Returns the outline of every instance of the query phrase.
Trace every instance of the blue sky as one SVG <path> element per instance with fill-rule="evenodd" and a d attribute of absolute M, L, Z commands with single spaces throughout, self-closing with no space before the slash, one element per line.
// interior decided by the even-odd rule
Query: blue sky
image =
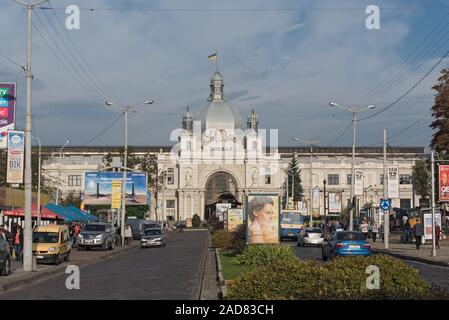
<path fill-rule="evenodd" d="M 209 93 L 209 80 L 214 70 L 214 64 L 206 58 L 217 49 L 219 58 L 218 64 L 225 81 L 225 95 L 245 118 L 253 106 L 259 115 L 260 127 L 268 129 L 279 128 L 279 145 L 294 145 L 290 137 L 319 138 L 322 145 L 350 145 L 353 131 L 349 130 L 337 141 L 333 142 L 349 123 L 351 114 L 327 107 L 332 99 L 345 107 L 375 103 L 379 111 L 406 91 L 449 49 L 449 18 L 442 20 L 449 12 L 449 8 L 429 8 L 449 5 L 444 1 L 433 0 L 399 1 L 271 1 L 267 0 L 239 1 L 168 0 L 161 1 L 51 0 L 56 16 L 49 10 L 35 10 L 34 21 L 38 30 L 45 36 L 67 68 L 76 63 L 57 36 L 57 31 L 82 63 L 67 36 L 71 38 L 101 81 L 124 103 L 132 103 L 150 98 L 156 101 L 153 105 L 129 116 L 129 143 L 136 145 L 168 144 L 171 130 L 178 128 L 186 105 L 196 114 L 205 103 Z M 73 80 L 74 71 L 67 72 L 59 63 L 35 29 L 33 39 L 33 108 L 34 122 L 33 135 L 39 136 L 44 144 L 63 144 L 68 137 L 76 146 L 87 142 L 116 118 L 120 112 L 104 105 L 103 98 L 90 93 Z M 393 135 L 424 116 L 433 102 L 432 85 L 436 83 L 439 71 L 449 65 L 447 58 L 414 90 L 389 110 L 358 124 L 357 145 L 373 145 L 380 141 L 383 126 Z M 0 33 L 0 52 L 21 64 L 26 60 L 26 17 L 20 7 L 9 0 L 0 3 L 0 28 L 7 31 Z M 17 81 L 19 87 L 17 123 L 23 128 L 25 87 L 23 74 L 18 67 L 0 57 L 0 81 Z M 432 119 L 428 117 L 391 141 L 392 145 L 428 145 L 432 132 L 428 127 Z M 62 27 L 66 20 L 65 7 L 72 4 L 85 8 L 116 8 L 200 9 L 204 11 L 164 10 L 160 11 L 136 10 L 81 10 L 81 30 L 64 31 Z M 91 145 L 121 145 L 123 141 L 123 118 Z M 364 8 L 372 3 L 380 7 L 381 30 L 366 30 Z M 366 99 L 361 99 L 394 71 L 403 76 L 386 83 Z M 426 35 L 441 22 L 440 27 L 422 48 L 422 54 L 414 50 Z M 65 60 L 48 37 L 46 27 L 69 61 Z M 306 8 L 310 11 L 284 10 L 247 10 L 252 9 L 289 9 Z M 410 53 L 415 53 L 417 58 L 404 61 Z M 84 75 L 87 81 L 79 80 L 87 85 L 92 81 Z M 224 11 L 212 9 L 246 9 Z M 56 31 L 52 29 L 49 20 L 54 24 Z"/>

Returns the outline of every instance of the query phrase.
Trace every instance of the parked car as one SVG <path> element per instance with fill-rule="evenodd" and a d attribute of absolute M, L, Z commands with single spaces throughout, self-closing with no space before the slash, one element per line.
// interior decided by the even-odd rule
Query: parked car
<path fill-rule="evenodd" d="M 1 234 L 0 235 L 0 274 L 1 276 L 5 276 L 9 275 L 10 271 L 11 262 L 10 251 L 10 247 L 8 241 L 5 240 Z"/>
<path fill-rule="evenodd" d="M 92 248 L 100 248 L 104 250 L 113 250 L 115 246 L 117 236 L 116 229 L 109 224 L 103 223 L 89 223 L 82 229 L 77 238 L 77 246 L 78 250 L 82 250 L 86 249 L 89 250 Z"/>
<path fill-rule="evenodd" d="M 321 228 L 313 227 L 308 227 L 306 228 L 301 230 L 301 231 L 298 235 L 298 246 L 312 245 L 320 247 L 323 244 L 324 240 L 324 236 L 323 232 Z"/>
<path fill-rule="evenodd" d="M 148 228 L 146 229 L 145 229 L 143 234 L 141 238 L 141 248 L 147 247 L 158 246 L 165 247 L 165 235 L 162 229 L 160 228 Z"/>
<path fill-rule="evenodd" d="M 349 231 L 338 231 L 333 234 L 327 239 L 325 239 L 322 248 L 322 259 L 326 261 L 330 258 L 331 259 L 337 256 L 359 255 L 366 256 L 371 255 L 371 245 L 366 241 L 364 236 L 361 232 Z"/>
<path fill-rule="evenodd" d="M 38 263 L 50 263 L 58 265 L 62 260 L 66 261 L 70 260 L 71 245 L 69 239 L 69 231 L 67 225 L 60 225 L 53 224 L 45 226 L 37 226 L 33 231 L 33 243 L 32 248 L 33 256 L 35 256 Z"/>
<path fill-rule="evenodd" d="M 137 219 L 133 218 L 135 219 L 127 219 L 125 223 L 125 225 L 129 224 L 131 227 L 134 241 L 135 240 L 140 240 L 142 236 L 145 229 L 150 228 L 160 228 L 160 223 L 159 223 L 155 221 L 142 219 Z"/>

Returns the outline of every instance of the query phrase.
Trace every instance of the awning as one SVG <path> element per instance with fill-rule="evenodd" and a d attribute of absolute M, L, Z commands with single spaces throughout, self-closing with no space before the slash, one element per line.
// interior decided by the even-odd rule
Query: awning
<path fill-rule="evenodd" d="M 55 219 L 64 220 L 64 217 L 53 211 L 45 207 L 41 206 L 41 218 L 44 219 Z M 4 210 L 3 213 L 4 215 L 9 216 L 20 217 L 24 217 L 24 208 L 16 208 L 18 209 L 10 210 Z M 38 207 L 34 202 L 32 205 L 32 218 L 37 218 L 38 212 Z"/>
<path fill-rule="evenodd" d="M 83 222 L 96 221 L 96 217 L 89 214 L 73 206 L 67 206 L 67 207 L 59 205 L 51 204 L 47 204 L 46 207 L 52 211 L 53 211 L 64 217 L 66 221 L 72 222 L 74 221 L 79 222 Z"/>
<path fill-rule="evenodd" d="M 85 211 L 82 210 L 74 206 L 67 206 L 66 209 L 78 216 L 81 220 L 79 221 L 96 221 L 97 219 L 98 218 L 92 215 L 91 215 Z"/>
<path fill-rule="evenodd" d="M 63 219 L 70 222 L 73 221 L 77 221 L 77 217 L 71 212 L 65 208 L 65 207 L 53 204 L 47 204 L 45 207 L 63 217 L 65 218 Z"/>

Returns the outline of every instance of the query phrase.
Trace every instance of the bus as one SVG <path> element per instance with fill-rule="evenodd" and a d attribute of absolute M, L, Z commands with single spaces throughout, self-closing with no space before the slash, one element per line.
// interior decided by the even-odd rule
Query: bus
<path fill-rule="evenodd" d="M 292 240 L 297 241 L 297 237 L 301 230 L 304 226 L 304 217 L 301 211 L 291 210 L 282 210 L 281 225 L 281 240 Z"/>

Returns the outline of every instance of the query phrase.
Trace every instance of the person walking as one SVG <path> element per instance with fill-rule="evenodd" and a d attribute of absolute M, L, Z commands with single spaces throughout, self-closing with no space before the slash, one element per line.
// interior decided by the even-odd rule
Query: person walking
<path fill-rule="evenodd" d="M 367 223 L 366 224 L 366 220 L 363 220 L 359 227 L 360 232 L 362 232 L 366 241 L 367 237 L 368 239 L 368 227 L 369 227 Z"/>
<path fill-rule="evenodd" d="M 80 232 L 81 228 L 79 223 L 77 223 L 74 228 L 74 239 L 72 247 L 75 248 L 77 247 L 77 239 Z"/>
<path fill-rule="evenodd" d="M 127 224 L 125 227 L 125 242 L 127 246 L 132 240 L 132 238 L 133 238 L 131 225 Z"/>
<path fill-rule="evenodd" d="M 373 223 L 372 225 L 372 229 L 371 233 L 373 241 L 374 244 L 376 241 L 377 236 L 378 232 L 378 227 L 376 223 Z"/>
<path fill-rule="evenodd" d="M 370 221 L 369 225 L 368 226 L 368 238 L 371 238 L 372 236 L 373 225 L 374 225 L 373 221 Z"/>
<path fill-rule="evenodd" d="M 403 239 L 404 243 L 409 243 L 410 226 L 410 224 L 408 220 L 407 220 L 404 225 L 403 232 Z"/>
<path fill-rule="evenodd" d="M 19 227 L 21 226 L 17 227 L 16 232 L 14 238 L 14 249 L 17 261 L 21 261 L 22 256 L 23 242 L 23 233 L 21 227 Z"/>
<path fill-rule="evenodd" d="M 439 241 L 441 234 L 441 229 L 439 225 L 435 222 L 435 238 L 436 248 L 440 250 Z"/>
<path fill-rule="evenodd" d="M 414 227 L 414 231 L 413 233 L 415 237 L 416 241 L 416 249 L 419 250 L 422 243 L 422 237 L 424 233 L 423 231 L 423 227 L 420 220 L 418 219 L 417 218 L 417 222 Z"/>

